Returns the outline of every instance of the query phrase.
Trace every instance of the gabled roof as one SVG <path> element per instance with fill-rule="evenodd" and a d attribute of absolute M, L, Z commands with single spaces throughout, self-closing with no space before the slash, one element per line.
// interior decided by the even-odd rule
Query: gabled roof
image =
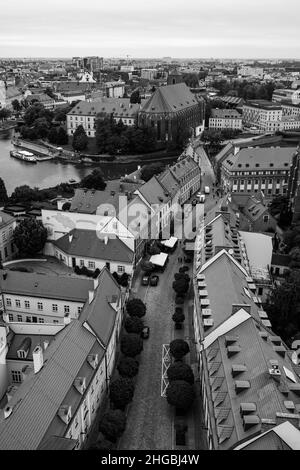
<path fill-rule="evenodd" d="M 13 410 L 11 415 L 6 419 L 2 418 L 0 422 L 0 450 L 35 450 L 42 443 L 43 439 L 47 440 L 51 435 L 64 436 L 67 425 L 57 416 L 58 409 L 64 404 L 72 406 L 72 417 L 82 397 L 73 387 L 73 382 L 77 376 L 81 376 L 82 368 L 85 368 L 85 373 L 87 384 L 91 381 L 95 371 L 87 364 L 87 358 L 90 353 L 98 353 L 100 362 L 104 354 L 103 350 L 94 335 L 84 328 L 79 320 L 74 320 L 57 334 L 44 353 L 44 364 L 42 368 L 37 374 L 31 373 L 19 387 L 9 403 Z M 72 401 L 66 401 L 66 397 L 70 391 L 72 395 Z"/>
<path fill-rule="evenodd" d="M 75 229 L 53 242 L 54 245 L 65 253 L 71 256 L 80 256 L 92 259 L 96 259 L 120 262 L 131 263 L 133 262 L 134 254 L 126 244 L 117 237 L 108 237 L 105 243 L 104 238 L 99 238 L 95 230 Z"/>
<path fill-rule="evenodd" d="M 153 94 L 145 104 L 142 108 L 141 112 L 154 114 L 161 113 L 176 113 L 187 108 L 198 105 L 199 103 L 195 97 L 191 92 L 185 83 L 178 83 L 180 84 L 162 86 L 157 88 Z"/>
<path fill-rule="evenodd" d="M 170 165 L 170 170 L 175 178 L 180 181 L 183 177 L 187 176 L 190 171 L 196 170 L 199 174 L 200 175 L 200 169 L 198 165 L 191 156 L 184 156 L 183 158 L 179 160 L 171 166 Z"/>
<path fill-rule="evenodd" d="M 140 187 L 137 194 L 139 194 L 146 200 L 148 204 L 153 205 L 157 204 L 158 205 L 166 204 L 171 198 L 171 194 L 166 190 L 164 188 L 160 183 L 157 177 L 153 176 L 150 180 Z"/>
<path fill-rule="evenodd" d="M 167 192 L 173 197 L 175 196 L 180 189 L 180 187 L 177 181 L 174 177 L 172 173 L 169 168 L 166 168 L 162 173 L 157 176 L 157 178 L 160 183 Z"/>
<path fill-rule="evenodd" d="M 0 211 L 0 229 L 4 227 L 5 225 L 12 224 L 15 220 L 15 218 L 4 212 Z"/>
<path fill-rule="evenodd" d="M 101 99 L 94 101 L 89 102 L 85 101 L 81 101 L 70 110 L 68 114 L 70 116 L 92 116 L 96 117 L 98 113 L 111 114 L 120 118 L 134 118 L 137 114 L 143 104 L 147 100 L 142 100 L 141 104 L 137 103 L 131 104 L 129 98 L 115 98 L 101 97 Z"/>
<path fill-rule="evenodd" d="M 232 171 L 241 171 L 249 169 L 251 170 L 255 169 L 260 170 L 272 170 L 272 168 L 288 171 L 293 158 L 297 150 L 297 147 L 286 147 L 264 148 L 254 147 L 256 148 L 242 148 L 231 160 L 233 164 L 228 167 Z"/>

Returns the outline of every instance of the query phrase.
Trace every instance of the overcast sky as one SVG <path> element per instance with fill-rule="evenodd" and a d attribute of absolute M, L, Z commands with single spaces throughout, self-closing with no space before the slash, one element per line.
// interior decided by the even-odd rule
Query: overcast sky
<path fill-rule="evenodd" d="M 0 0 L 0 57 L 66 57 L 88 55 L 97 55 L 105 57 L 158 57 L 169 56 L 173 57 L 268 58 L 300 58 L 300 0 L 145 0 Z"/>

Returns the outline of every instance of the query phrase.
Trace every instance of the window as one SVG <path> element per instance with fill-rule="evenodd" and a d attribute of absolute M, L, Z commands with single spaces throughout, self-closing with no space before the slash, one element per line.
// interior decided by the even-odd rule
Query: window
<path fill-rule="evenodd" d="M 125 271 L 125 267 L 121 265 L 119 266 L 118 266 L 117 270 L 118 268 L 118 273 L 124 273 Z"/>
<path fill-rule="evenodd" d="M 39 318 L 38 321 L 38 323 L 44 323 L 44 318 Z"/>
<path fill-rule="evenodd" d="M 26 309 L 30 309 L 30 302 L 28 301 L 26 301 L 24 302 L 25 306 Z"/>
<path fill-rule="evenodd" d="M 6 300 L 6 304 L 7 306 L 11 306 L 12 304 L 12 302 L 10 298 L 7 298 Z"/>
<path fill-rule="evenodd" d="M 88 267 L 92 269 L 95 269 L 95 262 L 91 261 L 88 261 Z"/>
<path fill-rule="evenodd" d="M 13 322 L 14 319 L 13 314 L 9 314 L 8 317 L 10 322 Z"/>
<path fill-rule="evenodd" d="M 52 310 L 53 312 L 57 312 L 58 310 L 58 305 L 56 304 L 52 304 Z"/>
<path fill-rule="evenodd" d="M 83 307 L 78 307 L 77 309 L 79 316 L 81 314 Z"/>
<path fill-rule="evenodd" d="M 64 305 L 64 312 L 65 314 L 70 313 L 70 307 L 68 305 Z"/>
<path fill-rule="evenodd" d="M 31 323 L 32 322 L 31 317 L 32 316 L 26 316 L 26 322 L 27 322 Z"/>
<path fill-rule="evenodd" d="M 12 376 L 12 381 L 16 383 L 21 383 L 22 381 L 21 371 L 16 371 L 12 370 L 11 372 Z"/>
<path fill-rule="evenodd" d="M 16 300 L 15 303 L 16 307 L 20 308 L 21 307 L 21 303 L 20 300 Z"/>
<path fill-rule="evenodd" d="M 80 260 L 79 262 L 81 267 L 84 266 L 84 260 Z"/>
<path fill-rule="evenodd" d="M 43 310 L 43 303 L 42 302 L 38 302 L 37 304 L 38 310 Z"/>
<path fill-rule="evenodd" d="M 17 320 L 18 322 L 22 322 L 22 315 L 17 315 Z"/>
<path fill-rule="evenodd" d="M 59 323 L 59 321 L 55 319 L 54 318 L 53 323 Z"/>

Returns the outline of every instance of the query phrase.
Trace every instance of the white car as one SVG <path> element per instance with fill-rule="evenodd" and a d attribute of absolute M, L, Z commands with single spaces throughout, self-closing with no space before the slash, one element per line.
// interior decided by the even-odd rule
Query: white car
<path fill-rule="evenodd" d="M 202 203 L 206 202 L 205 201 L 205 195 L 204 194 L 200 194 L 199 198 L 199 202 Z"/>

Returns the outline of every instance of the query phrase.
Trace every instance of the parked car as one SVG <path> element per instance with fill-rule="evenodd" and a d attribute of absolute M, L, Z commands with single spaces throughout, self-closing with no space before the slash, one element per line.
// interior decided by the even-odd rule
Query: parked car
<path fill-rule="evenodd" d="M 157 275 L 152 275 L 150 278 L 150 285 L 153 286 L 157 286 L 159 281 L 159 276 Z"/>
<path fill-rule="evenodd" d="M 140 283 L 144 286 L 148 286 L 149 284 L 150 277 L 149 275 L 144 275 L 142 278 L 142 282 Z"/>
<path fill-rule="evenodd" d="M 149 337 L 150 331 L 150 327 L 148 326 L 144 326 L 142 331 L 141 333 L 141 337 L 144 339 L 148 339 Z"/>
<path fill-rule="evenodd" d="M 204 203 L 205 201 L 205 195 L 203 194 L 202 193 L 199 197 L 199 201 L 200 203 Z"/>

